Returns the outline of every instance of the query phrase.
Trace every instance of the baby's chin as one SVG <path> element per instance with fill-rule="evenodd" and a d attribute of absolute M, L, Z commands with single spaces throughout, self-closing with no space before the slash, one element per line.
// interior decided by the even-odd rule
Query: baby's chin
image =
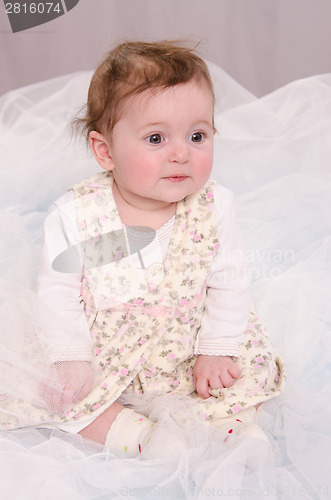
<path fill-rule="evenodd" d="M 182 192 L 177 194 L 173 194 L 173 196 L 170 195 L 165 201 L 173 203 L 177 203 L 181 201 L 187 197 L 197 192 L 204 187 L 207 181 L 200 185 L 192 187 L 192 189 L 183 190 Z"/>

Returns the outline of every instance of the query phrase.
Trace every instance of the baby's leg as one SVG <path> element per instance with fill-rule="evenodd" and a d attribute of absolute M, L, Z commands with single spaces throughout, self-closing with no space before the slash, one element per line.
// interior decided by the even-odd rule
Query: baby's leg
<path fill-rule="evenodd" d="M 154 422 L 145 416 L 125 407 L 117 402 L 115 402 L 89 425 L 78 433 L 86 438 L 97 442 L 104 445 L 117 455 L 128 458 L 137 457 L 147 445 L 150 440 L 153 433 Z"/>
<path fill-rule="evenodd" d="M 124 410 L 124 406 L 115 401 L 110 407 L 106 410 L 90 424 L 81 431 L 80 430 L 79 434 L 88 439 L 104 445 L 106 441 L 106 438 L 111 426 L 121 411 Z"/>
<path fill-rule="evenodd" d="M 154 433 L 154 428 L 155 422 L 141 414 L 116 402 L 114 402 L 110 407 L 79 433 L 82 436 L 106 446 L 111 451 L 119 457 L 124 458 L 129 458 L 136 457 L 145 450 Z M 180 456 L 187 448 L 186 440 L 183 438 L 171 427 L 166 429 L 161 426 L 161 436 L 159 431 L 158 438 L 155 438 L 144 454 L 144 458 L 158 458 L 171 457 L 175 459 Z"/>

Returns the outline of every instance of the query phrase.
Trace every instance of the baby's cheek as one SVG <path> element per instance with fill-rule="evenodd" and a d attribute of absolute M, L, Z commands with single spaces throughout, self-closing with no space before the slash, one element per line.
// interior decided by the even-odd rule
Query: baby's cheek
<path fill-rule="evenodd" d="M 207 181 L 209 177 L 212 169 L 213 163 L 213 154 L 208 152 L 204 152 L 206 153 L 201 154 L 199 158 L 198 159 L 198 163 L 199 167 L 200 175 L 205 177 Z"/>

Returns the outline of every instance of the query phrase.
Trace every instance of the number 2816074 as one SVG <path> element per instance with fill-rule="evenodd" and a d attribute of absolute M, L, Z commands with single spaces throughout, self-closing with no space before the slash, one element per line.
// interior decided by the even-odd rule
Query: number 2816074
<path fill-rule="evenodd" d="M 11 3 L 9 2 L 5 4 L 6 12 L 8 14 L 41 14 L 54 12 L 59 14 L 63 12 L 62 11 L 61 5 L 59 2 L 31 3 L 26 2 L 21 4 L 17 2 Z"/>

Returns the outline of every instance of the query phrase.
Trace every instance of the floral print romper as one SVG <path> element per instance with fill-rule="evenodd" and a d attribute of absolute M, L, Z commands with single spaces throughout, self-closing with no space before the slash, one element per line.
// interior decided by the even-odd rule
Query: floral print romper
<path fill-rule="evenodd" d="M 145 278 L 138 274 L 132 255 L 124 255 L 122 242 L 112 241 L 111 247 L 112 259 L 106 258 L 102 248 L 110 248 L 100 241 L 100 235 L 110 233 L 114 236 L 119 235 L 122 225 L 112 194 L 112 174 L 102 173 L 91 177 L 74 186 L 77 218 L 82 240 L 89 242 L 85 249 L 86 261 L 93 260 L 92 266 L 84 271 L 81 291 L 93 341 L 95 354 L 102 381 L 82 403 L 68 413 L 67 417 L 76 419 L 85 413 L 93 413 L 95 408 L 106 407 L 123 392 L 142 394 L 149 396 L 167 393 L 193 397 L 202 407 L 206 419 L 226 417 L 278 395 L 282 390 L 284 379 L 282 364 L 267 336 L 265 328 L 255 313 L 250 313 L 238 361 L 241 368 L 241 376 L 230 388 L 211 391 L 212 397 L 204 401 L 197 394 L 193 380 L 193 368 L 196 360 L 193 351 L 203 312 L 206 293 L 206 281 L 211 264 L 222 242 L 218 240 L 214 213 L 213 182 L 209 181 L 203 189 L 178 203 L 174 227 L 165 258 L 158 268 L 155 279 L 153 273 L 146 273 Z"/>

